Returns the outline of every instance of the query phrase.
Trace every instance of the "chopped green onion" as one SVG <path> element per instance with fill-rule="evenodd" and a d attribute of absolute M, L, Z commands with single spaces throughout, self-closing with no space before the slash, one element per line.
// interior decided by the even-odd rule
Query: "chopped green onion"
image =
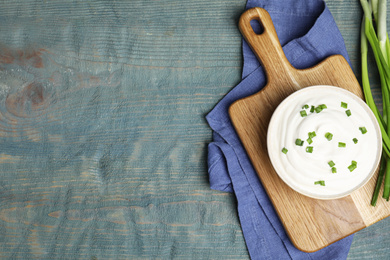
<path fill-rule="evenodd" d="M 353 138 L 353 141 L 356 145 L 358 143 L 358 139 L 357 138 Z"/>
<path fill-rule="evenodd" d="M 307 139 L 308 144 L 311 144 L 313 141 L 310 137 Z"/>
<path fill-rule="evenodd" d="M 301 108 L 304 109 L 308 109 L 310 107 L 306 104 Z"/>
<path fill-rule="evenodd" d="M 334 167 L 331 168 L 332 172 L 333 173 L 337 173 L 337 169 Z"/>
<path fill-rule="evenodd" d="M 315 107 L 313 106 L 311 106 L 310 112 L 313 113 L 315 111 Z"/>
<path fill-rule="evenodd" d="M 308 153 L 312 153 L 313 151 L 313 147 L 311 146 L 307 146 L 306 149 L 307 154 Z"/>
<path fill-rule="evenodd" d="M 304 110 L 300 111 L 301 118 L 302 117 L 306 117 L 307 115 L 306 111 Z"/>
<path fill-rule="evenodd" d="M 283 153 L 286 154 L 287 154 L 288 151 L 289 150 L 284 147 L 282 150 Z"/>
<path fill-rule="evenodd" d="M 331 167 L 333 167 L 335 164 L 332 160 L 328 162 L 328 165 Z"/>
<path fill-rule="evenodd" d="M 338 143 L 338 147 L 342 147 L 342 148 L 346 147 L 346 143 L 340 142 Z"/>
<path fill-rule="evenodd" d="M 321 106 L 317 106 L 315 109 L 316 113 L 320 113 L 323 109 Z"/>
<path fill-rule="evenodd" d="M 348 104 L 344 102 L 341 102 L 341 107 L 346 109 L 348 106 Z"/>
<path fill-rule="evenodd" d="M 328 107 L 324 104 L 322 104 L 318 106 L 322 108 L 322 109 L 326 109 Z"/>
<path fill-rule="evenodd" d="M 299 146 L 303 146 L 304 142 L 304 141 L 298 138 L 297 140 L 296 138 L 295 144 Z"/>
<path fill-rule="evenodd" d="M 325 139 L 326 137 L 328 141 L 331 141 L 333 137 L 333 134 L 328 132 L 325 134 Z"/>
<path fill-rule="evenodd" d="M 314 184 L 317 185 L 325 186 L 325 181 L 323 180 L 318 180 L 320 181 L 315 181 Z"/>
<path fill-rule="evenodd" d="M 351 172 L 355 169 L 357 168 L 357 162 L 353 160 L 352 159 L 351 164 L 352 165 L 348 166 L 348 168 L 350 171 Z"/>
<path fill-rule="evenodd" d="M 359 129 L 362 133 L 363 134 L 367 133 L 367 129 L 364 127 L 359 127 Z"/>
<path fill-rule="evenodd" d="M 353 164 L 350 164 L 352 165 L 348 166 L 349 171 L 351 172 L 357 168 L 357 165 Z"/>
<path fill-rule="evenodd" d="M 348 117 L 351 116 L 351 111 L 349 109 L 345 111 L 345 112 Z"/>
<path fill-rule="evenodd" d="M 311 132 L 308 133 L 309 138 L 314 138 L 316 135 L 315 131 Z"/>

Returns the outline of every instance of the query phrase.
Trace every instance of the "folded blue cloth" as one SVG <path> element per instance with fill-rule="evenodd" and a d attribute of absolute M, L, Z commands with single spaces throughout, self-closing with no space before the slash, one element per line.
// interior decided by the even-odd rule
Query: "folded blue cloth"
<path fill-rule="evenodd" d="M 305 253 L 294 247 L 288 237 L 241 143 L 231 123 L 228 113 L 228 108 L 232 102 L 257 92 L 266 84 L 265 75 L 258 61 L 244 40 L 243 43 L 243 53 L 244 61 L 242 77 L 242 81 L 225 96 L 206 117 L 209 124 L 213 131 L 213 142 L 208 145 L 208 157 L 209 177 L 211 188 L 213 189 L 235 193 L 238 203 L 238 212 L 246 244 L 252 259 L 346 259 L 352 240 L 352 236 L 343 239 L 325 248 L 313 253 Z M 245 8 L 261 7 L 267 10 L 270 14 L 280 41 L 288 59 L 294 67 L 299 68 L 311 67 L 330 55 L 341 54 L 349 61 L 343 39 L 329 10 L 322 0 L 249 0 Z"/>

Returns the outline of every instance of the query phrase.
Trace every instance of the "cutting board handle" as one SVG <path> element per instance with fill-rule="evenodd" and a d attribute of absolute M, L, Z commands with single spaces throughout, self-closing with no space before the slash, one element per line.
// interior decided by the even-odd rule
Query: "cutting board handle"
<path fill-rule="evenodd" d="M 271 18 L 268 12 L 262 8 L 257 7 L 246 10 L 241 16 L 239 22 L 239 28 L 244 38 L 249 45 L 256 56 L 263 66 L 267 75 L 268 83 L 275 81 L 286 82 L 286 80 L 293 82 L 297 70 L 292 66 L 286 57 L 281 46 L 276 32 Z M 250 23 L 253 20 L 257 20 L 262 27 L 263 31 L 259 34 L 254 31 Z"/>

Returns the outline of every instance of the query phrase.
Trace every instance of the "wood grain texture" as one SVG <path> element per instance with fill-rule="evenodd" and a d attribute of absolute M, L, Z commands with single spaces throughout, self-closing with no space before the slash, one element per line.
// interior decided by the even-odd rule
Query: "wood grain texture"
<path fill-rule="evenodd" d="M 234 195 L 210 190 L 207 178 L 206 146 L 211 140 L 211 132 L 203 116 L 231 89 L 240 81 L 242 64 L 241 51 L 241 36 L 237 28 L 238 18 L 244 9 L 245 0 L 178 0 L 68 1 L 15 0 L 0 2 L 0 137 L 2 145 L 0 156 L 0 257 L 6 259 L 189 259 L 249 259 L 238 220 Z M 326 0 L 344 37 L 354 70 L 359 76 L 359 30 L 361 14 L 358 0 Z M 390 221 L 386 219 L 356 233 L 349 255 L 350 259 L 387 258 L 389 246 L 385 241 L 390 239 Z"/>
<path fill-rule="evenodd" d="M 258 58 L 262 63 L 267 76 L 267 84 L 260 92 L 237 101 L 230 106 L 229 113 L 235 128 L 282 222 L 294 245 L 302 251 L 313 252 L 356 232 L 390 215 L 390 203 L 379 203 L 374 209 L 370 204 L 371 195 L 374 189 L 376 178 L 372 178 L 368 184 L 344 198 L 335 200 L 318 200 L 309 198 L 294 191 L 285 184 L 278 176 L 273 168 L 267 153 L 267 128 L 273 112 L 283 99 L 297 90 L 306 87 L 316 85 L 328 85 L 337 86 L 348 90 L 363 98 L 362 90 L 354 74 L 346 60 L 340 55 L 331 56 L 315 66 L 304 70 L 294 69 L 286 58 L 281 47 L 270 16 L 265 9 L 253 8 L 243 13 L 240 18 L 239 27 L 244 37 Z M 258 20 L 262 25 L 264 31 L 260 34 L 256 34 L 249 23 L 253 20 Z"/>
<path fill-rule="evenodd" d="M 230 259 L 249 258 L 238 219 L 234 195 L 211 190 L 209 186 L 206 161 L 206 148 L 211 139 L 211 131 L 203 117 L 227 91 L 240 80 L 241 56 L 241 37 L 236 26 L 236 18 L 244 7 L 245 1 L 30 1 L 2 1 L 0 5 L 0 138 L 2 145 L 0 153 L 0 257 L 7 259 L 213 259 Z"/>

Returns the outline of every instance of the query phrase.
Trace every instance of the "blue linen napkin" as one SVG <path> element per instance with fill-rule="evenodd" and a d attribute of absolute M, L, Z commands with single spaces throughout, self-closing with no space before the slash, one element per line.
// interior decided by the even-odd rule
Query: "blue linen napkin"
<path fill-rule="evenodd" d="M 241 143 L 231 123 L 228 113 L 228 108 L 232 102 L 257 92 L 266 84 L 265 75 L 258 61 L 244 40 L 243 43 L 243 55 L 244 61 L 242 77 L 242 81 L 223 98 L 206 117 L 209 124 L 213 131 L 213 140 L 208 147 L 208 166 L 210 185 L 212 189 L 235 193 L 238 204 L 238 212 L 242 229 L 251 259 L 346 259 L 352 242 L 352 236 L 343 239 L 325 248 L 313 253 L 305 253 L 294 247 L 288 237 Z M 299 68 L 311 67 L 330 55 L 341 54 L 349 61 L 343 39 L 329 10 L 322 0 L 248 0 L 246 8 L 261 7 L 267 10 L 270 14 L 283 49 L 288 59 L 294 67 Z"/>

